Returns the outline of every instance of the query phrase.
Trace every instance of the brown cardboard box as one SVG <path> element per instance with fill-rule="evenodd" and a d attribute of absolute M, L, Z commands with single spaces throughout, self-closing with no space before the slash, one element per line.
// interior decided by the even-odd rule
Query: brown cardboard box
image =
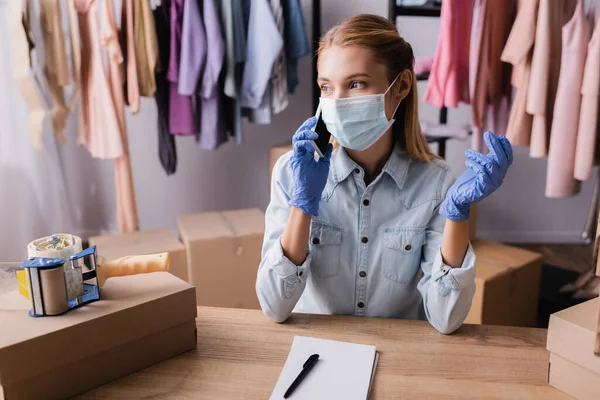
<path fill-rule="evenodd" d="M 596 356 L 594 352 L 597 312 L 599 304 L 598 297 L 551 315 L 548 329 L 547 348 L 550 351 L 592 372 L 600 377 L 600 356 Z M 598 395 L 600 398 L 600 391 Z"/>
<path fill-rule="evenodd" d="M 154 273 L 144 275 L 131 276 L 109 279 L 101 290 L 101 300 L 71 311 L 61 316 L 33 318 L 27 315 L 28 303 L 10 302 L 0 302 L 0 399 L 13 400 L 43 399 L 47 400 L 68 398 L 196 347 L 195 319 L 196 315 L 195 292 L 191 285 L 168 273 Z"/>
<path fill-rule="evenodd" d="M 171 257 L 171 264 L 169 272 L 187 282 L 187 268 L 185 247 L 171 231 L 167 229 L 153 229 L 124 234 L 96 236 L 89 238 L 89 246 L 96 245 L 98 254 L 108 259 L 115 259 L 126 256 L 135 255 L 144 255 L 165 252 L 169 252 Z"/>
<path fill-rule="evenodd" d="M 470 312 L 464 322 L 469 323 L 523 326 L 535 326 L 536 324 L 540 277 L 541 273 L 541 254 L 506 245 L 476 239 L 472 244 L 476 254 L 476 292 Z"/>
<path fill-rule="evenodd" d="M 291 142 L 283 145 L 271 147 L 269 154 L 269 181 L 271 180 L 272 172 L 276 162 L 283 155 L 292 150 Z"/>
<path fill-rule="evenodd" d="M 197 305 L 255 309 L 260 309 L 255 290 L 257 272 L 261 259 L 261 251 L 264 232 L 264 214 L 258 209 L 243 210 L 185 215 L 178 217 L 179 231 L 187 252 L 189 282 L 196 285 Z"/>
<path fill-rule="evenodd" d="M 550 358 L 549 384 L 559 390 L 579 400 L 597 400 L 600 396 L 600 376 L 552 352 Z"/>

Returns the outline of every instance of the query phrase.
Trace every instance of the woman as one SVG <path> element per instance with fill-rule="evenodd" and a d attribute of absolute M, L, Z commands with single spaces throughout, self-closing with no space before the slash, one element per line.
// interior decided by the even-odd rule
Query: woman
<path fill-rule="evenodd" d="M 384 18 L 372 15 L 356 15 L 330 30 L 321 40 L 318 52 L 318 83 L 321 88 L 320 106 L 323 120 L 337 143 L 335 152 L 331 144 L 325 157 L 315 160 L 311 141 L 318 137 L 312 130 L 317 118 L 309 118 L 293 136 L 293 151 L 280 158 L 274 168 L 271 186 L 271 201 L 267 209 L 265 238 L 256 287 L 262 310 L 275 321 L 283 322 L 293 310 L 301 312 L 428 320 L 438 331 L 448 334 L 460 327 L 468 313 L 475 290 L 475 256 L 468 239 L 469 205 L 486 197 L 499 187 L 512 161 L 512 149 L 506 138 L 486 132 L 485 139 L 490 151 L 486 156 L 467 150 L 467 170 L 454 182 L 447 165 L 430 151 L 419 126 L 417 85 L 413 69 L 414 58 L 411 46 L 399 36 L 394 25 Z"/>

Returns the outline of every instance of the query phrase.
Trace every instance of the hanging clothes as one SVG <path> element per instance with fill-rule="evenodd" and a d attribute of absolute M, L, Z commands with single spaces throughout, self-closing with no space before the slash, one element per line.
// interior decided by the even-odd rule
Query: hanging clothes
<path fill-rule="evenodd" d="M 117 202 L 117 221 L 120 232 L 132 232 L 138 230 L 138 219 L 129 156 L 125 121 L 123 87 L 120 70 L 123 60 L 112 8 L 112 1 L 103 1 L 103 9 L 98 10 L 96 0 L 75 0 L 75 6 L 79 14 L 79 26 L 81 38 L 81 103 L 84 125 L 81 140 L 95 158 L 105 159 L 110 158 L 115 159 L 115 179 Z M 109 69 L 105 70 L 103 59 L 103 47 L 106 51 Z M 99 21 L 102 21 L 102 31 L 100 31 Z"/>
<path fill-rule="evenodd" d="M 469 66 L 469 51 L 474 0 L 457 0 L 442 2 L 440 21 L 440 28 L 436 50 L 423 100 L 439 108 L 446 107 L 458 107 L 459 101 L 469 105 L 470 101 L 468 86 Z"/>
<path fill-rule="evenodd" d="M 599 102 L 600 86 L 600 14 L 596 19 L 593 35 L 588 45 L 587 56 L 585 64 L 583 79 L 581 86 L 581 93 L 582 97 L 578 128 L 577 141 L 575 156 L 574 178 L 579 180 L 584 181 L 590 178 L 593 165 L 594 165 L 594 154 L 597 146 Z"/>
<path fill-rule="evenodd" d="M 155 78 L 156 84 L 155 99 L 157 107 L 158 121 L 158 143 L 159 159 L 163 168 L 167 175 L 175 174 L 177 167 L 177 152 L 174 136 L 169 133 L 169 109 L 170 83 L 166 77 L 167 69 L 169 64 L 170 44 L 170 5 L 169 0 L 162 0 L 161 5 L 156 8 L 153 12 L 156 32 L 156 36 L 158 40 L 159 58 Z"/>
<path fill-rule="evenodd" d="M 250 6 L 250 0 L 221 0 L 221 6 L 220 11 L 225 40 L 225 48 L 226 58 L 224 84 L 224 111 L 226 124 L 226 128 L 235 139 L 237 144 L 243 144 L 241 92 L 244 64 L 246 60 L 246 40 Z"/>
<path fill-rule="evenodd" d="M 514 18 L 514 14 L 516 3 L 512 0 L 477 0 L 476 10 L 481 14 L 473 17 L 472 29 L 473 33 L 472 38 L 476 58 L 471 58 L 470 73 L 474 73 L 471 103 L 473 126 L 472 148 L 482 153 L 485 147 L 482 134 L 488 127 L 488 120 L 492 120 L 488 128 L 498 134 L 505 134 L 508 123 L 508 107 L 512 90 L 510 82 L 511 70 L 509 65 L 501 61 L 501 54 L 510 32 Z"/>
<path fill-rule="evenodd" d="M 53 106 L 51 114 L 52 128 L 55 135 L 60 143 L 66 143 L 66 139 L 64 135 L 64 131 L 69 113 L 62 87 L 69 85 L 69 68 L 66 56 L 65 47 L 65 41 L 60 4 L 60 0 L 42 0 L 39 2 L 40 10 L 40 25 L 42 29 L 45 51 L 44 68 L 44 72 L 48 86 L 49 92 L 53 102 Z"/>
<path fill-rule="evenodd" d="M 275 67 L 274 64 L 271 68 L 271 76 L 268 81 L 262 98 L 259 105 L 255 107 L 242 107 L 242 116 L 247 118 L 249 122 L 256 124 L 267 125 L 272 123 L 272 118 L 273 110 L 272 106 L 273 76 L 273 70 Z M 251 1 L 245 0 L 245 3 L 249 6 L 243 14 L 244 18 L 245 34 L 247 34 L 249 28 L 250 8 Z M 278 0 L 274 0 L 274 2 L 270 2 L 271 12 L 274 13 L 273 6 L 280 7 Z"/>
<path fill-rule="evenodd" d="M 288 106 L 287 73 L 286 67 L 285 50 L 283 45 L 272 66 L 270 85 L 271 87 L 271 97 L 270 102 L 273 114 L 277 114 L 283 111 Z M 285 28 L 282 1 L 280 0 L 270 0 L 270 4 L 276 26 L 282 38 L 285 36 Z"/>
<path fill-rule="evenodd" d="M 220 77 L 225 59 L 225 44 L 222 33 L 222 29 L 219 17 L 219 11 L 215 0 L 203 0 L 203 10 L 202 14 L 207 44 L 205 66 L 201 78 L 197 102 L 202 118 L 200 120 L 200 133 L 199 144 L 202 149 L 216 149 L 228 140 L 223 114 L 224 102 Z"/>
<path fill-rule="evenodd" d="M 281 0 L 284 22 L 284 33 L 287 87 L 289 93 L 294 93 L 295 89 L 298 84 L 298 60 L 311 52 L 306 32 L 301 5 L 299 0 Z"/>
<path fill-rule="evenodd" d="M 531 70 L 531 63 L 535 38 L 539 0 L 519 0 L 517 16 L 501 56 L 502 61 L 513 65 L 511 82 L 516 91 L 511 110 L 506 135 L 513 146 L 529 146 L 533 117 L 526 112 L 527 96 Z"/>
<path fill-rule="evenodd" d="M 199 80 L 206 62 L 207 50 L 207 41 L 201 13 L 199 0 L 183 1 L 179 64 L 178 78 L 177 82 L 178 94 L 185 96 L 191 96 L 195 95 L 199 84 Z"/>
<path fill-rule="evenodd" d="M 248 32 L 246 54 L 246 61 L 244 68 L 241 95 L 241 101 L 242 107 L 254 109 L 259 107 L 261 103 L 269 82 L 273 65 L 276 59 L 283 47 L 283 40 L 274 19 L 271 9 L 267 0 L 252 0 L 250 4 L 250 13 L 248 27 Z"/>
<path fill-rule="evenodd" d="M 35 26 L 39 27 L 35 20 L 31 24 L 30 20 L 33 16 L 40 15 L 36 12 L 37 2 L 30 0 L 25 0 L 21 10 L 21 3 L 17 1 L 9 2 L 8 17 L 14 65 L 13 75 L 19 91 L 25 100 L 30 110 L 28 121 L 29 140 L 37 150 L 42 148 L 43 127 L 46 114 L 52 110 L 52 104 L 47 87 L 43 63 L 44 58 L 43 43 L 34 38 L 39 37 L 33 34 L 32 30 Z"/>
<path fill-rule="evenodd" d="M 171 83 L 170 87 L 169 116 L 170 133 L 177 135 L 193 135 L 197 132 L 192 101 L 192 97 L 188 95 L 180 95 L 178 89 L 181 48 L 183 29 L 184 7 L 184 0 L 171 0 L 170 19 L 170 52 L 169 67 L 167 73 L 167 78 Z"/>
<path fill-rule="evenodd" d="M 66 1 L 69 25 L 69 38 L 68 57 L 71 61 L 70 67 L 72 86 L 71 97 L 68 103 L 69 112 L 72 112 L 79 98 L 81 53 L 77 11 L 75 9 L 73 1 Z M 81 120 L 81 114 L 78 112 L 78 127 L 82 127 Z"/>
<path fill-rule="evenodd" d="M 576 4 L 576 0 L 539 0 L 539 4 L 534 49 L 532 60 L 529 87 L 527 95 L 526 111 L 533 116 L 530 144 L 530 158 L 541 158 L 547 156 L 555 102 L 561 65 L 559 61 L 561 57 L 562 41 L 562 26 L 572 17 Z"/>
<path fill-rule="evenodd" d="M 24 257 L 24 250 L 32 238 L 45 236 L 50 232 L 68 232 L 77 233 L 77 226 L 73 224 L 76 207 L 71 200 L 65 181 L 66 170 L 61 158 L 62 148 L 52 136 L 45 137 L 44 146 L 40 149 L 33 147 L 28 136 L 31 119 L 30 99 L 39 105 L 39 98 L 34 88 L 33 71 L 30 64 L 31 56 L 36 56 L 37 46 L 32 49 L 34 53 L 30 54 L 24 23 L 27 19 L 27 2 L 10 0 L 0 5 L 0 51 L 3 56 L 0 65 L 0 118 L 2 125 L 0 132 L 0 180 L 4 194 L 0 198 L 0 218 L 5 232 L 0 243 L 0 257 L 3 261 L 20 260 Z M 42 121 L 44 114 L 43 108 L 39 107 Z"/>
<path fill-rule="evenodd" d="M 124 84 L 124 88 L 126 95 L 126 102 L 129 106 L 132 113 L 135 114 L 139 112 L 140 108 L 140 99 L 135 43 L 134 7 L 133 1 L 138 0 L 122 0 L 121 24 L 120 37 L 120 43 L 123 55 L 126 74 L 126 78 Z"/>
<path fill-rule="evenodd" d="M 158 46 L 152 11 L 148 0 L 134 0 L 134 47 L 136 62 L 136 69 L 138 80 L 139 96 L 149 97 L 153 97 L 156 89 L 155 74 L 156 66 L 158 58 Z"/>
<path fill-rule="evenodd" d="M 560 73 L 555 102 L 548 155 L 546 196 L 552 198 L 559 198 L 572 196 L 578 192 L 580 188 L 579 181 L 575 181 L 574 174 L 575 156 L 581 100 L 581 88 L 588 45 L 591 33 L 591 25 L 584 12 L 583 1 L 578 1 L 573 17 L 562 28 L 562 49 Z M 600 67 L 596 63 L 596 68 Z"/>

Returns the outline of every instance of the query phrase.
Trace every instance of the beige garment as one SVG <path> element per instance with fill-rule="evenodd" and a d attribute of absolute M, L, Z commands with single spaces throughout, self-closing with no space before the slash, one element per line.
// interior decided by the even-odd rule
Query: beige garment
<path fill-rule="evenodd" d="M 591 171 L 594 164 L 594 157 L 597 144 L 598 126 L 599 99 L 600 89 L 600 17 L 597 17 L 595 25 L 594 32 L 588 46 L 587 55 L 581 89 L 582 98 L 580 111 L 575 159 L 574 178 L 583 181 L 591 178 Z"/>
<path fill-rule="evenodd" d="M 533 117 L 526 112 L 527 96 L 530 78 L 531 66 L 537 19 L 539 0 L 520 0 L 518 4 L 518 13 L 501 57 L 502 61 L 512 64 L 513 68 L 511 82 L 516 89 L 516 93 L 511 110 L 506 135 L 512 145 L 521 146 L 529 146 Z"/>
<path fill-rule="evenodd" d="M 130 159 L 124 108 L 125 104 L 121 69 L 123 61 L 116 24 L 113 17 L 114 13 L 112 1 L 105 1 L 103 13 L 106 19 L 101 34 L 103 46 L 107 49 L 109 61 L 109 77 L 114 103 L 116 107 L 120 131 L 121 132 L 123 153 L 121 157 L 115 159 L 115 182 L 117 189 L 117 223 L 121 232 L 131 232 L 139 230 L 139 224 L 132 172 Z"/>
<path fill-rule="evenodd" d="M 40 0 L 40 22 L 43 33 L 45 50 L 44 71 L 50 94 L 53 100 L 52 117 L 52 125 L 54 134 L 61 143 L 65 143 L 66 139 L 64 135 L 64 131 L 69 113 L 68 107 L 65 101 L 63 87 L 69 85 L 69 70 L 64 41 L 62 19 L 59 0 Z"/>
<path fill-rule="evenodd" d="M 35 149 L 41 149 L 42 144 L 43 124 L 46 114 L 51 108 L 51 101 L 46 96 L 44 88 L 44 78 L 42 70 L 32 57 L 37 51 L 30 33 L 29 12 L 29 0 L 24 1 L 25 10 L 21 8 L 21 0 L 9 0 L 8 5 L 8 15 L 9 29 L 13 55 L 13 76 L 20 92 L 24 98 L 30 110 L 28 125 L 29 138 Z"/>
<path fill-rule="evenodd" d="M 591 33 L 591 25 L 584 13 L 583 1 L 579 1 L 572 18 L 562 29 L 562 52 L 560 72 L 553 117 L 548 155 L 546 191 L 546 196 L 552 198 L 560 198 L 572 196 L 578 192 L 580 188 L 579 182 L 574 179 L 575 156 L 581 100 L 581 88 L 588 45 Z M 597 69 L 600 64 L 596 64 Z"/>
<path fill-rule="evenodd" d="M 134 22 L 134 2 L 138 0 L 122 0 L 121 29 L 120 43 L 123 54 L 126 74 L 125 79 L 124 86 L 126 94 L 126 101 L 129 106 L 132 113 L 135 114 L 139 112 L 140 108 L 140 98 L 135 47 Z"/>
<path fill-rule="evenodd" d="M 77 11 L 75 10 L 73 0 L 66 0 L 69 24 L 70 46 L 71 73 L 72 75 L 72 94 L 68 104 L 70 112 L 71 110 L 72 112 L 79 97 L 81 54 L 80 39 L 79 35 Z"/>
<path fill-rule="evenodd" d="M 120 232 L 131 232 L 138 229 L 138 219 L 129 157 L 125 123 L 123 89 L 120 68 L 123 60 L 112 11 L 112 1 L 103 1 L 101 10 L 97 9 L 96 0 L 75 0 L 75 5 L 79 15 L 79 24 L 81 39 L 81 101 L 84 124 L 83 141 L 92 155 L 97 158 L 115 158 L 115 178 L 117 203 L 117 220 Z M 102 49 L 106 49 L 109 71 L 105 70 Z M 103 25 L 100 32 L 99 22 Z"/>
<path fill-rule="evenodd" d="M 509 35 L 514 18 L 515 0 L 481 0 L 476 3 L 474 10 L 480 15 L 473 15 L 472 37 L 471 35 L 472 45 L 471 50 L 474 54 L 470 59 L 470 72 L 474 71 L 474 77 L 469 79 L 473 82 L 471 104 L 473 128 L 472 148 L 480 152 L 486 151 L 483 141 L 483 132 L 488 126 L 488 121 L 491 121 L 490 128 L 497 134 L 504 134 L 507 128 L 508 120 L 508 104 L 511 92 L 510 77 L 510 66 L 502 62 L 500 57 L 507 39 Z"/>
<path fill-rule="evenodd" d="M 532 59 L 530 79 L 527 100 L 526 111 L 533 116 L 530 144 L 530 157 L 535 158 L 541 158 L 547 156 L 556 94 L 560 72 L 562 41 L 562 26 L 570 19 L 577 4 L 577 0 L 539 0 L 539 4 L 534 49 Z"/>
<path fill-rule="evenodd" d="M 157 67 L 158 57 L 158 46 L 153 16 L 150 4 L 147 0 L 134 0 L 134 25 L 135 49 L 139 94 L 145 97 L 153 97 L 156 90 L 156 86 L 155 75 Z"/>

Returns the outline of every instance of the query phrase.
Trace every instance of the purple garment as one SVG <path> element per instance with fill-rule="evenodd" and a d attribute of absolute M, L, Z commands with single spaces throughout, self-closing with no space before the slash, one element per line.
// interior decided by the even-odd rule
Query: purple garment
<path fill-rule="evenodd" d="M 169 130 L 171 134 L 191 135 L 196 133 L 193 106 L 191 96 L 183 96 L 178 93 L 179 59 L 181 51 L 182 29 L 184 5 L 184 0 L 171 0 L 170 19 L 171 17 L 170 38 L 170 46 L 171 50 L 167 75 L 170 85 L 169 120 Z"/>
<path fill-rule="evenodd" d="M 199 81 L 207 59 L 207 36 L 205 32 L 204 24 L 199 6 L 199 0 L 186 0 L 184 5 L 182 29 L 181 34 L 181 50 L 179 60 L 178 93 L 182 95 L 191 96 L 196 94 L 198 87 Z"/>
<path fill-rule="evenodd" d="M 200 84 L 198 103 L 202 113 L 200 124 L 200 146 L 205 149 L 215 149 L 226 142 L 228 138 L 223 118 L 223 94 L 219 84 L 225 57 L 225 45 L 222 33 L 219 14 L 215 0 L 203 0 L 203 18 L 205 33 L 205 39 L 207 44 L 206 61 Z"/>

